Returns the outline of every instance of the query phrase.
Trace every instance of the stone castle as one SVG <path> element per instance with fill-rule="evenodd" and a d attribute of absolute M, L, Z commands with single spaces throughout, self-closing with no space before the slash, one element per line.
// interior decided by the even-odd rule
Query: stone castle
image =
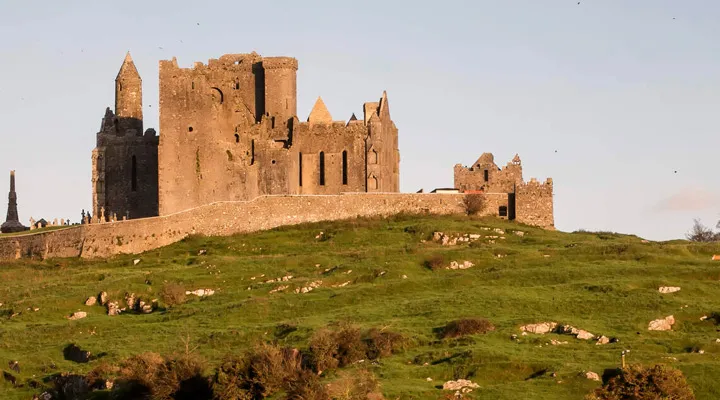
<path fill-rule="evenodd" d="M 152 129 L 143 130 L 142 99 L 142 79 L 128 52 L 116 78 L 115 87 L 115 111 L 106 110 L 92 155 L 93 215 L 121 219 L 130 219 L 166 215 L 216 202 L 249 200 L 264 195 L 298 195 L 335 194 L 351 192 L 399 192 L 399 163 L 398 130 L 391 118 L 387 94 L 383 93 L 379 101 L 364 103 L 362 120 L 353 115 L 346 121 L 335 121 L 319 97 L 307 119 L 301 122 L 297 115 L 296 59 L 288 57 L 263 57 L 255 53 L 224 55 L 205 64 L 196 62 L 193 68 L 179 68 L 176 59 L 160 61 L 160 136 Z"/>

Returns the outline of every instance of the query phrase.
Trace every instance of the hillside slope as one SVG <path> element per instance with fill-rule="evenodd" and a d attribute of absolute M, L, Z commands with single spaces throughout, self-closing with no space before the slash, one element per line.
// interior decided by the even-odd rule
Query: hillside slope
<path fill-rule="evenodd" d="M 17 359 L 21 365 L 20 382 L 62 371 L 86 372 L 99 362 L 114 362 L 148 350 L 167 355 L 185 348 L 186 342 L 208 361 L 209 370 L 228 354 L 239 354 L 258 341 L 271 340 L 303 348 L 314 330 L 338 322 L 350 322 L 365 328 L 385 328 L 411 337 L 412 345 L 402 353 L 365 365 L 378 377 L 386 398 L 437 399 L 447 393 L 437 387 L 450 379 L 466 378 L 481 385 L 470 394 L 471 399 L 578 399 L 600 384 L 585 378 L 584 372 L 619 367 L 621 350 L 630 349 L 629 363 L 668 363 L 683 370 L 699 399 L 720 398 L 720 326 L 700 317 L 720 311 L 720 262 L 710 261 L 712 253 L 720 253 L 720 246 L 684 242 L 648 243 L 636 237 L 604 233 L 570 233 L 551 232 L 494 219 L 469 219 L 461 217 L 400 216 L 387 220 L 363 220 L 295 226 L 254 234 L 220 238 L 193 237 L 171 246 L 139 255 L 92 261 L 71 259 L 4 263 L 0 269 L 0 366 Z M 122 300 L 127 291 L 147 300 L 157 298 L 164 285 L 179 283 L 187 289 L 211 288 L 215 294 L 201 299 L 193 296 L 183 304 L 146 314 L 107 316 L 103 306 L 84 306 L 85 299 L 106 290 L 111 300 Z M 549 321 L 564 323 L 620 341 L 600 346 L 565 334 L 521 335 L 520 325 Z M 467 317 L 486 318 L 497 327 L 492 333 L 439 341 L 434 332 L 451 320 Z M 447 247 L 431 240 L 433 232 L 480 234 L 477 241 Z M 82 365 L 63 359 L 63 348 L 72 343 L 102 357 Z M 2 399 L 26 399 L 36 391 L 28 387 L 14 388 L 7 382 L 1 382 Z M 647 331 L 649 321 L 671 315 L 677 320 L 671 332 Z M 431 259 L 448 266 L 451 261 L 471 261 L 475 266 L 465 270 L 431 269 L 424 265 Z M 680 286 L 679 293 L 659 294 L 659 286 Z M 71 322 L 66 317 L 76 311 L 88 312 L 88 317 Z M 320 280 L 319 287 L 305 294 L 293 292 Z M 268 280 L 292 275 L 286 283 L 262 283 Z M 280 325 L 293 328 L 280 335 Z M 545 345 L 553 339 L 567 344 Z M 270 292 L 280 286 L 289 286 L 284 291 Z"/>

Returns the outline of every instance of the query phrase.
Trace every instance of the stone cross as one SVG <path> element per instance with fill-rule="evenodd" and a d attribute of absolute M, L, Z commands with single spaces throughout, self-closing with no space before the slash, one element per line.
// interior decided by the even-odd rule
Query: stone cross
<path fill-rule="evenodd" d="M 8 198 L 7 220 L 0 227 L 0 232 L 5 233 L 10 233 L 23 231 L 27 229 L 19 222 L 17 207 L 17 195 L 15 191 L 15 172 L 13 169 L 10 173 L 10 190 Z"/>
<path fill-rule="evenodd" d="M 32 230 L 36 228 L 36 222 L 33 217 L 30 217 L 29 221 L 30 223 L 30 229 Z"/>
<path fill-rule="evenodd" d="M 100 213 L 101 211 L 100 219 L 101 223 L 105 222 L 105 208 L 103 207 L 101 207 Z"/>

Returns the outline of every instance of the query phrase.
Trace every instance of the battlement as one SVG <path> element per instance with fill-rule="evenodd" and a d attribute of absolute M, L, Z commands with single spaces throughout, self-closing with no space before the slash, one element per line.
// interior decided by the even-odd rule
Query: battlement
<path fill-rule="evenodd" d="M 553 182 L 552 178 L 548 178 L 543 182 L 538 181 L 537 179 L 533 177 L 529 181 L 520 183 L 519 182 L 518 186 L 533 187 L 541 187 L 545 186 L 552 187 L 553 183 Z"/>
<path fill-rule="evenodd" d="M 267 57 L 262 59 L 262 65 L 264 69 L 288 69 L 296 71 L 298 70 L 298 62 L 296 58 L 290 57 Z"/>

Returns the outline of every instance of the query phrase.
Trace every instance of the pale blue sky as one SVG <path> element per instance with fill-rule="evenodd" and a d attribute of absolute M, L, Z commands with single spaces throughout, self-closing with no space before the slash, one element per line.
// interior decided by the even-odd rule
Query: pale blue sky
<path fill-rule="evenodd" d="M 720 217 L 717 157 L 720 139 L 720 4 L 717 0 L 580 0 L 537 0 L 400 2 L 396 1 L 113 1 L 0 1 L 0 194 L 7 190 L 7 170 L 17 169 L 20 219 L 65 217 L 77 221 L 81 209 L 91 208 L 90 155 L 105 107 L 114 105 L 114 80 L 126 51 L 130 50 L 144 81 L 145 127 L 157 127 L 158 61 L 176 56 L 182 67 L 227 53 L 256 52 L 269 56 L 286 55 L 298 58 L 298 112 L 303 120 L 320 94 L 335 119 L 345 119 L 387 89 L 392 117 L 400 131 L 402 192 L 452 186 L 454 163 L 470 164 L 483 152 L 493 152 L 500 166 L 519 153 L 523 161 L 525 178 L 555 179 L 555 224 L 560 230 L 591 229 L 632 233 L 652 239 L 680 238 L 690 227 L 695 216 L 712 225 Z"/>

